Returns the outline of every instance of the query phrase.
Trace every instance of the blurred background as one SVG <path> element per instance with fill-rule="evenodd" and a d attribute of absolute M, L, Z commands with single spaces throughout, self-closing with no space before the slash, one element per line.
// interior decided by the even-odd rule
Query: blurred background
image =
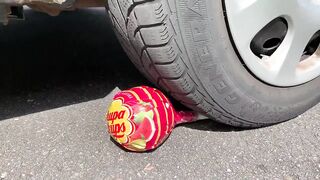
<path fill-rule="evenodd" d="M 114 34 L 106 12 L 104 8 L 93 8 L 74 12 L 63 12 L 60 16 L 54 17 L 27 9 L 25 13 L 26 20 L 22 21 L 10 21 L 8 26 L 0 25 L 0 120 L 19 116 L 86 101 L 104 97 L 112 90 L 116 87 L 123 89 L 138 85 L 149 84 L 146 80 L 135 68 L 129 60 L 119 44 Z"/>

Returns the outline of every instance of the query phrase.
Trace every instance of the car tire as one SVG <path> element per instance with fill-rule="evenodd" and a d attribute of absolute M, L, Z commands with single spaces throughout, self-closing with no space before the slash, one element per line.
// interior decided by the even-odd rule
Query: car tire
<path fill-rule="evenodd" d="M 131 60 L 142 73 L 159 87 L 165 90 L 176 99 L 188 107 L 206 115 L 217 121 L 234 126 L 250 128 L 268 126 L 295 118 L 319 102 L 320 79 L 318 78 L 304 84 L 291 87 L 279 87 L 267 84 L 254 76 L 244 64 L 237 52 L 229 32 L 224 9 L 224 2 L 219 0 L 205 0 L 201 1 L 190 0 L 108 0 L 107 10 L 112 21 L 118 39 Z"/>

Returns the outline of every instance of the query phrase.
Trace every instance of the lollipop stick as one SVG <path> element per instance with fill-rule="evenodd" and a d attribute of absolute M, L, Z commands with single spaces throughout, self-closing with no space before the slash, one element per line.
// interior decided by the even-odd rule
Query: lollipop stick
<path fill-rule="evenodd" d="M 188 123 L 197 121 L 202 120 L 208 119 L 209 118 L 205 116 L 195 112 L 189 111 L 180 111 L 176 113 L 175 120 L 175 125 L 178 125 L 184 123 Z"/>

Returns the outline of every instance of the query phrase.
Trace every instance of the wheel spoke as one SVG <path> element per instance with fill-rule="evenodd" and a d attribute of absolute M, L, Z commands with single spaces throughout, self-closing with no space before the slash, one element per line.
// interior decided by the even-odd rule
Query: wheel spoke
<path fill-rule="evenodd" d="M 304 29 L 303 22 L 299 23 L 296 23 L 296 26 L 289 31 L 286 38 L 281 45 L 277 50 L 271 57 L 269 62 L 268 63 L 276 73 L 276 78 L 280 80 L 281 79 L 285 79 L 292 78 L 297 75 L 296 74 L 296 70 L 299 63 L 300 63 L 303 52 L 310 39 L 314 33 L 313 31 L 306 29 Z"/>
<path fill-rule="evenodd" d="M 241 34 L 241 40 L 244 46 L 248 46 L 255 35 L 265 26 L 274 19 L 287 13 L 283 7 L 286 5 L 286 2 L 279 0 L 246 0 L 242 1 L 238 0 L 226 0 L 228 1 L 227 5 L 234 14 L 231 18 L 235 18 L 231 20 L 236 23 L 232 25 L 234 26 L 241 27 L 237 33 L 237 34 Z"/>

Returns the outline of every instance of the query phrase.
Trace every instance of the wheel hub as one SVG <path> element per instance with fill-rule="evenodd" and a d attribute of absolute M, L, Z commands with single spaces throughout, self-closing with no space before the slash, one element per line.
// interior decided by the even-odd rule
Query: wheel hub
<path fill-rule="evenodd" d="M 241 57 L 246 65 L 255 76 L 263 81 L 272 85 L 285 87 L 299 85 L 307 82 L 319 76 L 320 74 L 320 53 L 319 38 L 317 38 L 320 33 L 320 0 L 292 0 L 288 1 L 270 0 L 225 0 L 225 5 L 229 28 L 236 47 Z M 281 21 L 285 23 L 279 24 Z"/>

